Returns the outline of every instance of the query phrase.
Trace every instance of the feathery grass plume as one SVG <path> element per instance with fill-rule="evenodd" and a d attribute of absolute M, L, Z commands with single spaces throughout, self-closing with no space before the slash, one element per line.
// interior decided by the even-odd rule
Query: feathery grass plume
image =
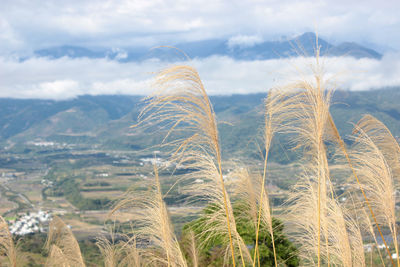
<path fill-rule="evenodd" d="M 256 259 L 256 255 L 258 255 L 258 265 L 260 264 L 258 246 L 258 239 L 260 227 L 262 213 L 269 212 L 269 222 L 266 224 L 272 227 L 271 210 L 269 204 L 269 200 L 263 200 L 267 195 L 265 191 L 265 184 L 267 168 L 268 156 L 272 140 L 277 131 L 285 129 L 285 124 L 292 120 L 292 112 L 298 108 L 298 104 L 296 102 L 297 98 L 292 96 L 290 97 L 276 89 L 274 90 L 270 90 L 265 102 L 264 127 L 264 151 L 265 149 L 263 175 L 260 186 L 261 190 L 259 194 L 259 207 L 257 224 L 256 229 L 256 245 L 253 260 L 253 267 L 255 266 Z M 271 233 L 274 251 L 275 265 L 277 267 L 277 263 L 275 249 L 273 234 L 271 229 Z M 263 207 L 264 204 L 268 204 L 268 207 Z"/>
<path fill-rule="evenodd" d="M 320 266 L 324 261 L 328 266 L 338 264 L 346 266 L 352 266 L 354 260 L 361 265 L 365 265 L 363 257 L 356 248 L 351 244 L 360 244 L 360 239 L 359 230 L 349 216 L 343 212 L 342 208 L 337 201 L 333 189 L 326 152 L 325 142 L 329 140 L 328 136 L 330 132 L 329 120 L 330 116 L 329 109 L 332 91 L 325 89 L 325 83 L 320 72 L 315 72 L 315 84 L 300 81 L 296 86 L 304 90 L 304 94 L 299 117 L 300 120 L 294 124 L 293 130 L 299 132 L 297 140 L 297 145 L 305 151 L 304 158 L 307 162 L 302 163 L 305 172 L 300 180 L 299 184 L 292 197 L 291 201 L 296 201 L 301 205 L 306 202 L 308 206 L 304 212 L 315 213 L 317 217 L 311 217 L 317 221 L 311 222 L 306 220 L 299 224 L 308 233 L 317 230 L 308 241 L 310 251 L 316 252 L 317 262 L 317 266 Z M 299 217 L 297 219 L 304 216 L 299 208 L 290 210 Z M 316 195 L 311 198 L 298 189 L 305 189 L 310 194 L 315 193 Z M 315 249 L 310 247 L 314 244 L 318 245 Z M 309 237 L 302 237 L 303 241 Z M 307 258 L 311 253 L 307 252 Z M 305 177 L 306 181 L 301 181 Z M 307 225 L 309 222 L 311 226 Z"/>
<path fill-rule="evenodd" d="M 119 265 L 120 266 L 133 267 L 137 267 L 146 266 L 146 262 L 141 255 L 141 250 L 137 247 L 137 243 L 136 238 L 131 239 L 124 243 L 122 246 L 126 255 L 121 261 Z"/>
<path fill-rule="evenodd" d="M 275 241 L 273 225 L 272 218 L 272 212 L 269 201 L 269 197 L 263 185 L 265 183 L 263 182 L 259 182 L 259 185 L 256 187 L 259 188 L 261 192 L 259 196 L 258 202 L 261 207 L 260 211 L 259 209 L 260 214 L 259 218 L 260 218 L 264 225 L 266 225 L 268 228 L 271 238 L 273 250 L 275 265 L 276 266 L 278 266 L 278 261 L 276 252 Z M 260 226 L 260 222 L 257 222 L 257 231 L 259 231 Z M 260 261 L 258 258 L 258 265 L 260 265 Z M 259 257 L 259 251 L 257 251 L 258 255 Z M 257 243 L 256 242 L 258 248 L 258 241 Z"/>
<path fill-rule="evenodd" d="M 350 214 L 345 207 L 341 205 L 334 199 L 329 199 L 328 218 L 328 235 L 332 265 L 334 265 L 336 259 L 339 261 L 341 266 L 365 266 L 365 262 L 362 237 L 360 230 L 355 220 L 350 217 Z"/>
<path fill-rule="evenodd" d="M 341 266 L 345 266 L 352 267 L 352 252 L 346 227 L 346 222 L 342 210 L 339 206 L 334 199 L 329 198 L 328 201 L 327 213 L 326 217 L 327 223 L 326 238 L 328 239 L 327 243 L 329 246 L 329 259 L 328 264 L 334 265 L 336 260 L 337 259 Z"/>
<path fill-rule="evenodd" d="M 114 213 L 121 209 L 127 209 L 135 215 L 135 222 L 137 223 L 138 229 L 136 234 L 138 238 L 149 241 L 149 243 L 157 249 L 153 250 L 146 250 L 143 254 L 149 259 L 149 263 L 158 266 L 187 266 L 187 264 L 173 230 L 165 203 L 164 203 L 160 185 L 157 167 L 154 164 L 154 170 L 155 178 L 148 191 L 138 193 L 133 189 L 127 191 L 120 201 L 116 204 L 111 213 Z"/>
<path fill-rule="evenodd" d="M 365 209 L 366 208 L 361 208 L 361 212 L 362 216 L 359 225 L 360 223 L 360 228 L 365 229 L 366 232 L 370 234 L 373 238 L 382 264 L 382 266 L 385 266 L 385 262 L 384 262 L 382 254 L 379 248 L 378 247 L 379 244 L 377 240 L 373 225 Z M 371 254 L 373 251 L 373 246 L 371 249 Z"/>
<path fill-rule="evenodd" d="M 331 115 L 329 115 L 329 133 L 332 140 L 336 142 L 339 146 L 342 152 L 345 157 L 354 177 L 361 192 L 365 202 L 372 217 L 374 221 L 374 223 L 385 246 L 386 251 L 390 259 L 393 266 L 394 266 L 394 262 L 388 246 L 384 236 L 378 223 L 375 215 L 368 198 L 364 191 L 363 187 L 353 166 L 353 164 L 348 151 L 344 142 L 340 135 Z M 365 122 L 370 121 L 370 115 L 367 115 Z M 378 122 L 374 127 L 373 123 L 371 128 L 374 129 L 379 123 Z M 387 130 L 387 129 L 383 124 L 383 127 L 379 127 L 382 129 Z M 361 123 L 362 127 L 366 127 L 362 125 L 365 123 Z M 378 130 L 373 132 L 379 132 Z M 387 140 L 390 140 L 390 136 Z M 379 252 L 381 257 L 380 250 Z M 376 123 L 376 121 L 373 122 Z"/>
<path fill-rule="evenodd" d="M 371 207 L 373 210 L 378 224 L 382 226 L 385 225 L 389 228 L 394 242 L 396 253 L 398 255 L 398 249 L 395 207 L 395 194 L 396 194 L 394 177 L 388 162 L 383 153 L 369 136 L 369 135 L 356 125 L 354 132 L 355 144 L 351 156 L 354 163 L 354 167 L 359 177 L 365 193 L 370 201 Z M 397 258 L 397 265 L 400 266 L 400 260 Z M 376 135 L 374 139 L 378 138 Z"/>
<path fill-rule="evenodd" d="M 346 219 L 346 224 L 348 232 L 349 240 L 351 247 L 352 262 L 353 262 L 352 266 L 362 266 L 362 267 L 366 266 L 365 256 L 364 251 L 364 247 L 363 240 L 360 227 L 358 224 L 358 222 L 347 213 L 348 214 L 344 215 L 349 217 Z"/>
<path fill-rule="evenodd" d="M 197 242 L 195 234 L 192 230 L 191 230 L 184 234 L 182 238 L 182 242 L 181 242 L 188 258 L 188 263 L 190 263 L 190 266 L 197 267 L 199 266 L 199 261 L 200 261 L 199 257 L 199 253 L 197 245 Z"/>
<path fill-rule="evenodd" d="M 320 233 L 318 229 L 323 225 L 327 225 L 327 223 L 320 223 L 318 220 L 318 215 L 317 211 L 318 207 L 318 189 L 316 185 L 316 181 L 317 177 L 312 177 L 311 174 L 304 173 L 298 183 L 296 183 L 292 190 L 291 194 L 288 200 L 289 205 L 287 210 L 288 216 L 288 221 L 293 225 L 289 228 L 296 243 L 299 244 L 299 248 L 300 256 L 304 265 L 316 266 L 327 261 L 327 251 L 325 250 L 320 251 L 318 245 L 319 238 L 318 235 Z M 326 198 L 326 194 L 321 194 L 320 197 Z M 325 215 L 320 219 L 325 220 Z M 318 257 L 317 262 L 315 262 L 315 257 Z"/>
<path fill-rule="evenodd" d="M 318 195 L 318 186 L 316 173 L 311 173 L 304 169 L 303 176 L 296 185 L 295 185 L 288 201 L 292 204 L 288 208 L 289 219 L 293 226 L 291 230 L 296 241 L 299 245 L 300 253 L 304 265 L 318 266 L 318 264 L 323 264 L 335 266 L 364 266 L 365 264 L 363 256 L 361 235 L 357 226 L 349 216 L 343 212 L 343 208 L 338 203 L 328 192 Z M 318 198 L 321 198 L 321 203 L 324 203 L 325 214 L 318 223 L 318 213 L 316 212 L 318 207 Z M 325 249 L 318 250 L 318 234 L 321 233 L 321 240 L 325 245 Z M 320 252 L 320 258 L 316 257 Z M 359 248 L 361 244 L 361 255 Z M 318 228 L 322 229 L 318 233 Z"/>
<path fill-rule="evenodd" d="M 110 240 L 104 236 L 98 237 L 97 236 L 96 242 L 96 246 L 98 247 L 103 258 L 104 264 L 105 267 L 116 267 L 120 261 L 120 259 L 122 255 L 120 247 L 116 244 L 115 243 L 113 234 L 111 234 L 111 240 Z"/>
<path fill-rule="evenodd" d="M 7 223 L 1 215 L 0 218 L 0 254 L 1 256 L 5 255 L 9 266 L 15 267 L 17 266 L 18 254 L 17 250 L 14 244 L 14 242 Z"/>
<path fill-rule="evenodd" d="M 241 202 L 239 203 L 244 206 L 242 210 L 241 208 L 236 216 L 236 220 L 237 222 L 242 220 L 246 222 L 250 220 L 256 230 L 257 227 L 258 209 L 257 197 L 258 199 L 258 193 L 253 180 L 252 179 L 248 169 L 240 167 L 241 168 L 237 168 L 231 173 L 228 175 L 233 178 L 231 183 L 233 195 Z"/>
<path fill-rule="evenodd" d="M 207 201 L 208 207 L 202 216 L 200 221 L 194 226 L 201 230 L 196 232 L 198 233 L 199 247 L 204 248 L 214 243 L 215 240 L 218 240 L 227 245 L 223 250 L 225 252 L 224 259 L 226 264 L 228 264 L 231 251 L 228 228 L 226 224 L 226 215 L 225 204 L 227 204 L 230 221 L 230 227 L 232 235 L 232 243 L 235 255 L 239 255 L 243 266 L 247 263 L 252 263 L 252 258 L 246 245 L 237 230 L 236 223 L 231 202 L 227 193 L 225 192 L 226 199 L 220 186 L 220 177 L 218 169 L 212 157 L 205 155 L 197 154 L 193 150 L 184 157 L 189 161 L 184 165 L 189 169 L 194 169 L 198 170 L 188 174 L 186 178 L 188 180 L 204 179 L 202 184 L 192 183 L 185 187 L 184 190 L 187 194 L 191 194 L 191 198 L 195 201 Z"/>
<path fill-rule="evenodd" d="M 221 153 L 216 118 L 211 104 L 198 73 L 194 68 L 187 66 L 175 66 L 158 73 L 155 85 L 160 89 L 147 99 L 147 105 L 139 116 L 139 124 L 156 125 L 170 129 L 165 140 L 173 133 L 185 132 L 190 138 L 181 138 L 167 144 L 172 145 L 174 153 L 171 158 L 176 162 L 187 167 L 196 170 L 192 177 L 196 176 L 207 180 L 206 187 L 199 189 L 195 187 L 196 195 L 199 196 L 199 190 L 207 200 L 221 208 L 211 219 L 211 224 L 220 229 L 222 233 L 227 234 L 229 247 L 232 263 L 235 267 L 235 251 L 239 250 L 240 254 L 247 253 L 241 250 L 247 246 L 243 246 L 241 239 L 236 230 L 232 209 L 225 187 L 222 171 Z"/>
<path fill-rule="evenodd" d="M 315 72 L 315 84 L 306 80 L 295 83 L 293 89 L 298 88 L 304 92 L 299 106 L 299 110 L 297 116 L 293 129 L 298 135 L 295 141 L 298 147 L 302 147 L 304 152 L 305 166 L 311 172 L 314 179 L 312 181 L 317 184 L 317 206 L 314 207 L 317 214 L 317 243 L 317 250 L 318 266 L 321 266 L 321 240 L 325 239 L 325 246 L 328 264 L 329 266 L 329 249 L 327 236 L 327 232 L 321 233 L 322 227 L 327 231 L 327 227 L 323 225 L 325 221 L 324 217 L 327 211 L 327 193 L 332 192 L 332 186 L 330 181 L 329 172 L 324 141 L 326 132 L 326 126 L 328 119 L 331 94 L 332 90 L 325 90 L 324 83 L 321 73 Z"/>
<path fill-rule="evenodd" d="M 69 263 L 69 259 L 67 257 L 57 245 L 52 245 L 50 249 L 49 254 L 46 261 L 45 266 L 48 267 L 58 267 L 56 266 L 65 267 L 70 267 L 74 266 Z"/>
<path fill-rule="evenodd" d="M 290 199 L 298 209 L 291 209 L 293 217 L 304 218 L 304 214 L 310 214 L 312 220 L 303 220 L 298 224 L 308 236 L 299 237 L 307 244 L 308 251 L 304 251 L 304 257 L 308 258 L 319 267 L 324 261 L 328 266 L 337 262 L 347 265 L 351 264 L 351 258 L 344 248 L 340 248 L 339 240 L 346 240 L 345 245 L 350 248 L 347 227 L 347 217 L 342 212 L 336 201 L 330 175 L 325 142 L 327 142 L 331 133 L 329 108 L 332 94 L 328 81 L 324 78 L 319 56 L 319 47 L 316 51 L 316 63 L 312 68 L 313 81 L 305 78 L 284 87 L 290 94 L 296 94 L 298 108 L 291 111 L 292 122 L 290 120 L 287 132 L 296 134 L 294 141 L 297 148 L 302 148 L 304 154 L 303 161 L 304 172 Z M 308 207 L 299 207 L 302 203 L 306 203 Z M 309 193 L 304 194 L 303 190 Z M 318 259 L 314 262 L 314 257 Z"/>
<path fill-rule="evenodd" d="M 363 130 L 380 150 L 384 156 L 387 162 L 391 169 L 392 174 L 396 182 L 399 183 L 400 181 L 400 147 L 398 143 L 391 133 L 389 129 L 380 121 L 376 118 L 371 115 L 364 115 L 357 124 L 355 131 L 359 128 Z"/>
<path fill-rule="evenodd" d="M 382 153 L 387 163 L 390 168 L 394 181 L 393 187 L 397 188 L 400 183 L 400 147 L 398 143 L 391 133 L 389 129 L 380 121 L 372 115 L 367 114 L 362 117 L 357 124 L 355 128 L 353 133 L 357 133 L 358 129 L 362 129 L 379 149 Z M 378 222 L 375 222 L 376 226 L 377 226 L 380 233 L 381 233 Z M 393 265 L 393 260 L 391 255 L 389 252 L 389 256 Z M 383 239 L 385 246 L 386 244 L 385 238 Z M 397 258 L 397 263 L 399 267 L 399 261 Z"/>
<path fill-rule="evenodd" d="M 114 232 L 111 232 L 111 237 L 110 239 L 103 236 L 97 238 L 96 244 L 100 251 L 103 257 L 104 265 L 106 267 L 128 266 L 139 267 L 145 262 L 141 260 L 140 251 L 137 247 L 135 237 L 130 238 L 126 235 L 122 235 L 123 239 L 128 240 L 126 241 L 121 240 L 116 244 Z"/>
<path fill-rule="evenodd" d="M 261 222 L 268 227 L 268 230 L 271 236 L 275 265 L 276 266 L 278 265 L 275 247 L 275 243 L 273 231 L 272 218 L 270 207 L 269 198 L 266 190 L 262 188 L 263 186 L 263 178 L 259 175 L 254 175 L 255 179 L 250 178 L 252 177 L 247 168 L 239 168 L 230 175 L 237 178 L 233 183 L 233 191 L 241 203 L 244 207 L 238 210 L 241 212 L 236 216 L 237 221 L 241 220 L 245 222 L 250 219 L 256 232 L 256 240 L 255 253 L 258 248 L 258 233 L 260 230 L 260 226 Z M 257 259 L 254 255 L 253 260 L 253 265 L 255 265 Z M 258 262 L 260 265 L 260 261 L 258 257 Z"/>
<path fill-rule="evenodd" d="M 79 245 L 70 229 L 59 217 L 55 216 L 52 220 L 49 226 L 49 231 L 47 240 L 45 245 L 46 249 L 50 251 L 49 256 L 46 262 L 46 266 L 62 266 L 81 267 L 85 266 L 83 258 L 80 249 Z"/>

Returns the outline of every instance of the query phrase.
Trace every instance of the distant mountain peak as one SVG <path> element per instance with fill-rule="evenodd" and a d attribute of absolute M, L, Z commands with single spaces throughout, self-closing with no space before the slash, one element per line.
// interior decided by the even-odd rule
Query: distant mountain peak
<path fill-rule="evenodd" d="M 235 59 L 244 60 L 263 60 L 290 57 L 294 57 L 300 55 L 311 56 L 315 54 L 317 35 L 313 32 L 306 32 L 290 40 L 270 41 L 265 41 L 243 36 L 241 39 L 237 37 L 234 41 L 238 42 L 252 42 L 251 45 L 232 45 L 232 38 L 228 39 L 212 39 L 190 42 L 181 43 L 173 45 L 186 53 L 191 58 L 204 58 L 217 55 L 230 57 Z M 67 45 L 34 51 L 37 57 L 47 57 L 53 59 L 64 57 L 77 58 L 83 57 L 90 58 L 105 58 L 122 62 L 142 61 L 151 58 L 156 58 L 167 61 L 185 60 L 182 54 L 177 54 L 175 50 L 169 49 L 163 49 L 135 48 L 92 50 L 84 47 Z M 318 45 L 321 49 L 321 55 L 328 56 L 348 56 L 358 58 L 372 58 L 379 59 L 383 56 L 374 50 L 353 42 L 344 42 L 336 46 L 326 41 L 318 35 Z"/>

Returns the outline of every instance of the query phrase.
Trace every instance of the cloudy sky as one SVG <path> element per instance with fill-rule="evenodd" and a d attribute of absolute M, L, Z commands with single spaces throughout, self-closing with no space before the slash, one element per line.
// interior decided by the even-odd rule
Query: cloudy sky
<path fill-rule="evenodd" d="M 0 97 L 39 98 L 63 99 L 82 94 L 146 94 L 150 92 L 149 82 L 153 73 L 168 64 L 155 60 L 125 64 L 103 59 L 75 59 L 63 58 L 55 60 L 31 57 L 33 50 L 68 44 L 92 48 L 105 47 L 114 49 L 139 46 L 171 45 L 180 42 L 218 38 L 227 38 L 232 45 L 243 42 L 250 45 L 267 40 L 276 40 L 285 36 L 289 38 L 307 31 L 318 31 L 323 38 L 335 44 L 346 41 L 353 41 L 374 49 L 384 54 L 383 60 L 343 58 L 326 59 L 326 73 L 337 77 L 338 88 L 358 90 L 400 85 L 400 15 L 400 0 L 372 1 L 314 1 L 299 1 L 279 0 L 261 1 L 175 0 L 171 1 L 151 0 L 87 0 L 52 1 L 34 0 L 1 0 L 0 19 Z M 219 94 L 262 92 L 283 79 L 295 78 L 294 65 L 300 66 L 308 59 L 290 59 L 239 62 L 225 57 L 212 57 L 191 62 L 199 71 L 210 93 Z M 22 56 L 29 56 L 28 60 L 21 62 L 16 59 Z"/>

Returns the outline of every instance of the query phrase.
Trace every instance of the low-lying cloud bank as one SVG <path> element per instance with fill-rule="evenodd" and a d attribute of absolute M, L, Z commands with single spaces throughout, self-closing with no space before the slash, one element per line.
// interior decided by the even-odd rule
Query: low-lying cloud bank
<path fill-rule="evenodd" d="M 102 94 L 113 94 L 146 95 L 152 92 L 151 83 L 154 73 L 172 64 L 156 60 L 133 63 L 121 63 L 104 59 L 90 59 L 84 58 L 76 59 L 64 58 L 53 60 L 42 58 L 34 58 L 21 62 L 8 58 L 0 57 L 0 97 L 54 99 L 58 100 L 70 98 L 85 94 L 95 95 Z M 311 58 L 298 58 L 254 61 L 239 61 L 226 57 L 212 57 L 204 59 L 196 59 L 185 63 L 197 68 L 209 94 L 241 94 L 265 92 L 272 87 L 310 75 L 310 66 L 315 60 Z M 343 57 L 321 58 L 326 78 L 330 79 L 338 89 L 365 90 L 400 85 L 400 54 L 387 54 L 381 60 L 369 59 L 357 59 L 349 57 Z"/>

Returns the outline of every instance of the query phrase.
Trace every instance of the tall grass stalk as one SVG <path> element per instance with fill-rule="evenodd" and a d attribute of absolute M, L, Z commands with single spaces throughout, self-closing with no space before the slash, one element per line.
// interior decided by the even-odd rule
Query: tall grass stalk
<path fill-rule="evenodd" d="M 71 267 L 75 265 L 70 264 L 70 260 L 68 258 L 63 252 L 57 245 L 52 245 L 49 251 L 49 254 L 46 260 L 45 266 L 48 267 L 59 267 L 57 266 L 66 267 Z"/>
<path fill-rule="evenodd" d="M 352 156 L 353 160 L 356 164 L 355 168 L 362 182 L 363 188 L 364 191 L 371 201 L 371 208 L 373 209 L 376 216 L 377 223 L 381 225 L 387 225 L 390 230 L 394 243 L 396 254 L 399 255 L 398 250 L 395 205 L 395 182 L 392 170 L 382 151 L 367 133 L 356 124 L 354 132 L 356 142 Z M 381 135 L 381 136 L 378 135 L 373 138 L 382 140 L 385 136 Z M 397 265 L 400 266 L 400 262 L 397 258 Z M 362 121 L 360 125 L 363 125 Z"/>
<path fill-rule="evenodd" d="M 294 99 L 295 107 L 290 110 L 288 115 L 290 119 L 287 132 L 295 135 L 293 141 L 297 148 L 301 148 L 303 152 L 303 172 L 291 198 L 291 202 L 295 203 L 294 208 L 290 210 L 294 215 L 305 216 L 298 212 L 310 215 L 311 220 L 303 220 L 299 225 L 308 235 L 303 235 L 301 239 L 308 244 L 308 251 L 305 251 L 307 257 L 311 260 L 309 250 L 317 259 L 316 265 L 320 266 L 324 262 L 329 266 L 338 260 L 347 266 L 351 260 L 350 254 L 338 253 L 334 250 L 339 248 L 339 243 L 334 240 L 347 240 L 345 244 L 350 248 L 349 239 L 334 235 L 340 233 L 348 237 L 346 218 L 337 205 L 331 180 L 325 144 L 330 133 L 329 116 L 330 102 L 333 90 L 329 89 L 329 83 L 324 79 L 322 67 L 320 64 L 318 43 L 317 42 L 316 61 L 312 68 L 313 81 L 305 78 L 289 84 L 281 90 L 287 92 L 285 97 Z M 296 203 L 306 203 L 307 207 L 299 207 Z M 339 227 L 341 231 L 332 231 L 332 226 Z M 308 191 L 308 196 L 301 191 Z M 346 252 L 345 248 L 339 251 Z"/>
<path fill-rule="evenodd" d="M 393 136 L 388 128 L 380 121 L 376 118 L 371 115 L 364 115 L 361 120 L 357 123 L 357 127 L 363 130 L 381 151 L 390 167 L 394 177 L 397 183 L 399 183 L 400 175 L 400 148 L 399 144 Z"/>
<path fill-rule="evenodd" d="M 199 265 L 199 254 L 196 237 L 194 232 L 191 229 L 189 232 L 185 234 L 182 238 L 182 244 L 188 256 L 190 262 L 190 266 L 194 267 L 198 267 Z"/>
<path fill-rule="evenodd" d="M 128 235 L 120 234 L 121 239 L 116 243 L 114 231 L 113 229 L 110 233 L 110 238 L 103 236 L 97 238 L 96 245 L 99 249 L 104 261 L 104 267 L 111 267 L 124 266 L 139 267 L 145 265 L 145 262 L 142 258 L 140 248 L 138 250 L 135 236 L 129 237 Z"/>
<path fill-rule="evenodd" d="M 362 219 L 362 223 L 367 232 L 371 233 L 370 234 L 373 238 L 376 245 L 377 251 L 379 255 L 380 261 L 381 259 L 382 266 L 386 266 L 381 252 L 379 248 L 378 247 L 379 244 L 377 240 L 373 225 L 365 209 L 363 207 L 361 210 L 363 221 Z M 373 251 L 373 250 L 371 247 L 371 255 Z"/>
<path fill-rule="evenodd" d="M 212 217 L 214 228 L 217 223 L 217 228 L 226 230 L 219 233 L 227 233 L 230 253 L 233 266 L 235 266 L 235 249 L 242 255 L 242 265 L 247 250 L 237 232 L 230 202 L 223 179 L 221 154 L 216 117 L 199 75 L 194 68 L 187 66 L 175 66 L 160 72 L 156 79 L 155 85 L 159 89 L 147 99 L 147 105 L 139 116 L 141 123 L 161 125 L 169 130 L 165 140 L 171 135 L 183 132 L 191 136 L 166 143 L 174 147 L 172 159 L 179 164 L 198 170 L 198 176 L 210 182 L 205 184 L 207 188 L 193 192 L 199 196 L 201 191 L 212 204 L 222 205 L 222 211 L 224 212 L 225 222 Z M 218 185 L 219 189 L 214 186 Z"/>
<path fill-rule="evenodd" d="M 113 214 L 120 210 L 128 210 L 135 215 L 135 220 L 137 229 L 134 233 L 135 236 L 144 240 L 148 240 L 154 247 L 153 251 L 149 250 L 143 252 L 152 264 L 160 265 L 164 265 L 176 267 L 186 267 L 187 264 L 176 237 L 174 233 L 163 197 L 159 180 L 157 165 L 154 165 L 154 174 L 155 178 L 150 186 L 148 191 L 139 194 L 133 189 L 127 191 L 121 199 L 114 207 L 110 213 Z"/>
<path fill-rule="evenodd" d="M 304 92 L 299 101 L 299 112 L 295 128 L 293 129 L 299 133 L 297 142 L 298 146 L 302 148 L 305 152 L 305 158 L 309 163 L 305 164 L 306 168 L 310 168 L 314 175 L 317 185 L 317 205 L 316 209 L 317 215 L 317 250 L 318 266 L 321 266 L 321 229 L 328 231 L 326 226 L 324 216 L 326 216 L 327 202 L 326 194 L 330 191 L 332 191 L 328 168 L 324 141 L 324 137 L 326 133 L 326 124 L 328 117 L 331 91 L 325 91 L 322 79 L 321 73 L 315 72 L 315 83 L 310 83 L 307 81 L 300 81 L 293 85 Z M 327 232 L 325 232 L 325 247 L 327 258 L 328 267 L 330 263 L 329 249 L 327 237 Z"/>
<path fill-rule="evenodd" d="M 271 208 L 269 205 L 269 200 L 266 192 L 265 191 L 265 184 L 267 169 L 268 155 L 273 137 L 279 128 L 284 128 L 285 121 L 290 120 L 289 114 L 291 109 L 296 108 L 296 104 L 292 102 L 292 98 L 288 97 L 278 91 L 272 90 L 269 93 L 265 102 L 264 127 L 264 149 L 265 151 L 263 173 L 260 187 L 262 188 L 258 198 L 259 204 L 258 216 L 256 230 L 256 239 L 255 250 L 253 260 L 253 267 L 255 266 L 256 258 L 257 254 L 257 258 L 258 266 L 260 263 L 258 245 L 258 241 L 262 211 L 268 213 L 269 220 L 268 224 L 270 227 L 270 232 L 272 239 L 275 266 L 277 266 L 277 261 L 272 226 L 272 219 Z M 268 204 L 268 208 L 264 206 Z"/>
<path fill-rule="evenodd" d="M 141 251 L 137 246 L 137 242 L 135 238 L 131 238 L 131 239 L 121 245 L 124 250 L 126 254 L 126 255 L 121 261 L 121 262 L 120 266 L 124 266 L 128 267 L 132 266 L 133 267 L 137 267 L 146 266 L 147 264 L 146 262 L 141 255 Z"/>
<path fill-rule="evenodd" d="M 352 266 L 362 266 L 362 267 L 366 266 L 365 256 L 364 251 L 364 247 L 363 240 L 361 232 L 361 228 L 358 223 L 359 222 L 353 218 L 355 217 L 351 217 L 350 212 L 349 212 L 345 210 L 346 221 L 346 225 L 349 233 L 349 241 L 351 246 L 352 252 L 353 262 Z"/>
<path fill-rule="evenodd" d="M 120 249 L 117 246 L 114 241 L 114 236 L 112 235 L 110 241 L 109 239 L 105 237 L 101 237 L 97 238 L 96 245 L 99 249 L 104 261 L 104 267 L 114 267 L 118 266 L 119 260 L 120 262 L 121 253 Z"/>
<path fill-rule="evenodd" d="M 232 181 L 233 191 L 240 202 L 241 207 L 238 208 L 237 216 L 236 214 L 237 221 L 241 221 L 246 222 L 250 220 L 252 222 L 254 229 L 258 232 L 260 230 L 258 222 L 262 220 L 265 226 L 266 225 L 271 236 L 275 262 L 277 261 L 274 238 L 272 224 L 272 216 L 271 214 L 268 196 L 266 190 L 262 190 L 262 178 L 258 175 L 250 174 L 247 168 L 239 168 L 229 175 L 236 179 Z M 256 252 L 259 246 L 255 245 L 255 252 L 253 258 L 253 267 L 256 263 L 257 260 L 260 265 L 259 256 Z M 258 241 L 258 235 L 256 235 L 256 245 Z"/>
<path fill-rule="evenodd" d="M 400 145 L 393 136 L 388 128 L 380 121 L 372 115 L 364 115 L 362 119 L 357 123 L 356 132 L 358 127 L 363 130 L 379 149 L 382 153 L 387 163 L 390 168 L 393 178 L 393 185 L 395 189 L 399 187 L 400 181 Z M 395 245 L 397 256 L 398 255 L 397 233 L 395 236 Z M 397 265 L 400 266 L 399 256 L 397 258 Z"/>
<path fill-rule="evenodd" d="M 55 216 L 52 220 L 49 226 L 49 231 L 48 236 L 45 247 L 49 250 L 49 256 L 46 262 L 46 266 L 65 266 L 84 267 L 85 265 L 80 249 L 79 245 L 70 229 L 59 217 Z"/>
<path fill-rule="evenodd" d="M 15 267 L 17 266 L 18 252 L 16 248 L 13 240 L 12 235 L 9 230 L 8 225 L 4 218 L 0 216 L 0 255 L 6 255 L 7 260 L 10 266 Z"/>
<path fill-rule="evenodd" d="M 385 249 L 391 261 L 392 265 L 393 266 L 394 266 L 394 262 L 392 256 L 392 255 L 389 250 L 389 247 L 379 225 L 375 214 L 371 206 L 371 204 L 365 192 L 357 174 L 353 166 L 353 164 L 345 144 L 339 133 L 339 132 L 333 120 L 331 115 L 329 115 L 329 123 L 331 131 L 333 135 L 334 140 L 338 143 L 340 148 L 341 148 L 344 155 L 350 168 L 360 190 L 364 199 L 364 200 L 373 219 L 376 227 L 383 242 L 385 247 Z"/>

